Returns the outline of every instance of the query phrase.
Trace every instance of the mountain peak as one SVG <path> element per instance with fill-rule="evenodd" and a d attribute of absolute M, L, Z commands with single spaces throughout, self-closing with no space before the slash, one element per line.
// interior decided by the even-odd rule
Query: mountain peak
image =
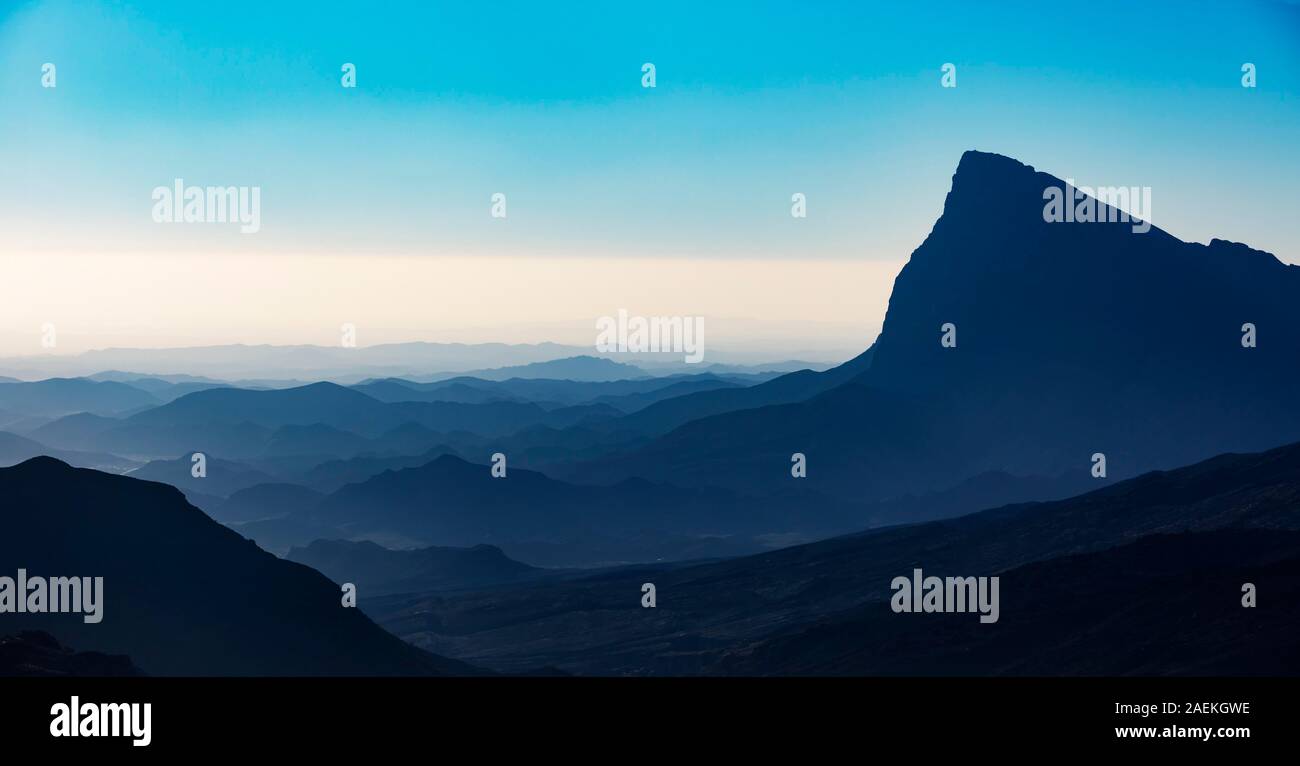
<path fill-rule="evenodd" d="M 1015 159 L 1001 154 L 976 150 L 965 151 L 959 161 L 955 174 L 957 176 L 974 174 L 981 175 L 992 173 L 998 173 L 1002 174 L 1020 172 L 1036 173 L 1034 168 Z"/>
<path fill-rule="evenodd" d="M 1011 217 L 1021 218 L 1030 213 L 1040 218 L 1043 204 L 1043 189 L 1049 185 L 1064 186 L 1063 181 L 1010 157 L 994 153 L 969 150 L 964 152 L 953 175 L 951 188 L 945 202 L 944 215 L 939 224 L 947 223 L 943 219 L 955 215 L 959 217 L 994 216 L 1000 219 Z"/>
<path fill-rule="evenodd" d="M 1300 289 L 1300 269 L 1284 267 L 1275 257 L 1244 245 L 1214 239 L 1208 246 L 1183 242 L 1153 225 L 1145 230 L 1115 216 L 1099 198 L 1094 216 L 1060 221 L 1046 215 L 1047 189 L 1066 187 L 1064 181 L 1000 154 L 970 151 L 963 154 L 940 218 L 897 277 L 867 382 L 890 391 L 941 395 L 967 435 L 998 433 L 1009 419 L 1020 419 L 1019 437 L 1039 448 L 1005 456 L 998 468 L 1022 473 L 1058 473 L 1071 467 L 1077 453 L 1092 454 L 1095 444 L 1124 445 L 1128 469 L 1191 462 L 1223 449 L 1254 449 L 1300 438 L 1300 415 L 1288 403 L 1284 382 L 1297 374 L 1295 297 Z M 1269 329 L 1273 342 L 1244 349 L 1243 322 Z M 979 448 L 986 468 L 994 447 Z"/>

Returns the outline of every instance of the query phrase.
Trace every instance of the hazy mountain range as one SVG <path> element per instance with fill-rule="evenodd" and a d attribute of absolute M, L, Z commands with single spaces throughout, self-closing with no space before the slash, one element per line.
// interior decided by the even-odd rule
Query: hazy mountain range
<path fill-rule="evenodd" d="M 611 380 L 623 377 L 711 372 L 723 374 L 822 368 L 827 364 L 787 360 L 754 360 L 713 348 L 706 363 L 684 364 L 679 354 L 629 353 L 598 355 L 592 347 L 548 343 L 526 344 L 479 343 L 475 344 L 413 342 L 352 347 L 305 345 L 235 345 L 183 348 L 94 350 L 72 355 L 46 354 L 0 358 L 0 382 L 42 379 L 52 377 L 86 377 L 123 382 L 139 378 L 197 384 L 218 382 L 265 387 L 284 387 L 302 382 L 326 380 L 348 384 L 372 378 L 411 377 L 425 382 L 458 375 L 498 377 L 563 377 L 581 380 Z"/>
<path fill-rule="evenodd" d="M 1295 672 L 1300 530 L 1294 511 L 1300 480 L 1300 409 L 1293 404 L 1300 371 L 1300 269 L 1241 244 L 1183 242 L 1157 228 L 1138 233 L 1130 223 L 1047 223 L 1043 191 L 1065 182 L 1003 156 L 968 151 L 960 160 L 940 218 L 897 278 L 881 334 L 835 367 L 660 367 L 559 346 L 408 344 L 351 349 L 246 346 L 150 351 L 109 350 L 55 360 L 86 377 L 0 382 L 0 462 L 6 533 L 0 540 L 0 573 L 20 567 L 106 576 L 111 624 L 2 615 L 0 625 L 41 631 L 76 651 L 125 655 L 145 674 L 398 674 L 562 671 L 584 674 L 1094 674 Z M 940 574 L 1002 577 L 1003 618 L 986 626 L 969 615 L 893 614 L 887 586 L 916 567 Z M 362 608 L 389 632 L 338 603 L 340 582 L 359 584 Z M 1261 586 L 1259 607 L 1240 606 L 1242 582 Z M 655 582 L 659 605 L 641 607 L 641 585 Z"/>
<path fill-rule="evenodd" d="M 1300 584 L 1300 444 L 1258 454 L 1225 456 L 1169 473 L 1152 473 L 1067 500 L 1006 506 L 950 520 L 883 529 L 727 561 L 690 566 L 650 566 L 466 595 L 392 596 L 362 604 L 381 623 L 420 646 L 510 673 L 543 665 L 583 674 L 1055 674 L 1300 673 L 1300 613 L 1295 600 Z M 894 614 L 889 605 L 891 579 L 919 567 L 936 575 L 1001 576 L 1001 619 L 987 626 L 970 614 Z M 1269 594 L 1270 604 L 1243 609 L 1241 585 L 1248 581 Z M 648 581 L 657 586 L 657 608 L 641 608 L 641 586 Z"/>

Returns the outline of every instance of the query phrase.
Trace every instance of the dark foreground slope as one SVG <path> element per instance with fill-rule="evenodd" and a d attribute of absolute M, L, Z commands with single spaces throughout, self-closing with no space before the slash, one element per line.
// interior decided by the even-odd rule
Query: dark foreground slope
<path fill-rule="evenodd" d="M 144 675 L 127 657 L 96 652 L 81 652 L 62 646 L 52 635 L 39 631 L 24 631 L 16 635 L 0 636 L 0 677 L 119 677 Z"/>
<path fill-rule="evenodd" d="M 0 471 L 0 573 L 11 578 L 24 568 L 29 577 L 104 577 L 102 623 L 85 625 L 80 614 L 0 614 L 4 631 L 41 630 L 78 649 L 128 655 L 144 672 L 154 675 L 366 675 L 466 673 L 470 667 L 419 651 L 388 634 L 355 609 L 342 607 L 340 588 L 312 569 L 273 557 L 188 504 L 178 490 L 165 485 L 75 468 L 49 458 L 39 458 Z"/>
<path fill-rule="evenodd" d="M 981 624 L 974 615 L 896 614 L 879 602 L 724 653 L 717 668 L 726 674 L 875 675 L 1300 675 L 1300 533 L 1253 529 L 1234 530 L 1149 536 L 1118 548 L 1027 565 L 1001 574 L 1001 616 L 996 624 Z M 1248 582 L 1267 595 L 1268 603 L 1244 609 L 1242 586 Z"/>
<path fill-rule="evenodd" d="M 884 529 L 717 563 L 674 568 L 648 567 L 607 572 L 580 581 L 544 583 L 506 593 L 380 599 L 366 608 L 391 630 L 433 650 L 509 672 L 543 666 L 588 674 L 969 673 L 1295 673 L 1300 637 L 1296 578 L 1300 573 L 1300 444 L 1261 453 L 1226 455 L 1173 471 L 1151 473 L 1067 500 L 998 508 L 951 520 Z M 1001 615 L 997 624 L 983 625 L 974 614 L 894 614 L 889 607 L 890 582 L 916 568 L 937 577 L 1000 576 Z M 1252 610 L 1240 605 L 1242 583 L 1257 584 L 1260 604 Z M 642 584 L 650 582 L 658 589 L 655 609 L 641 607 Z"/>

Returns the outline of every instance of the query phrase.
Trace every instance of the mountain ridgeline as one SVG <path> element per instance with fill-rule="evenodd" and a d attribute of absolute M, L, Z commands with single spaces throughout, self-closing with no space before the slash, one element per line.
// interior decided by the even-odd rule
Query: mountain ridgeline
<path fill-rule="evenodd" d="M 1044 189 L 1066 187 L 1063 181 L 1001 156 L 968 151 L 958 169 L 941 218 L 897 278 L 867 384 L 948 403 L 961 431 L 978 435 L 983 459 L 1009 470 L 1044 472 L 1073 468 L 1094 451 L 1107 451 L 1118 471 L 1128 476 L 1152 467 L 1172 467 L 1224 452 L 1257 450 L 1300 439 L 1300 408 L 1295 407 L 1292 383 L 1300 372 L 1300 269 L 1243 245 L 1214 240 L 1208 246 L 1183 242 L 1155 227 L 1142 234 L 1127 223 L 1050 223 L 1043 220 Z M 943 348 L 938 341 L 943 323 L 956 325 L 957 348 Z M 1255 326 L 1257 346 L 1243 347 L 1243 324 Z"/>
<path fill-rule="evenodd" d="M 1294 381 L 1300 377 L 1300 268 L 1248 247 L 1216 240 L 1207 246 L 1183 242 L 1155 227 L 1141 234 L 1129 223 L 1061 223 L 1044 221 L 1044 190 L 1065 182 L 1003 156 L 971 151 L 963 155 L 939 221 L 899 274 L 869 366 L 838 386 L 802 398 L 700 418 L 633 450 L 570 468 L 569 477 L 595 473 L 611 479 L 631 475 L 684 483 L 765 490 L 789 484 L 790 453 L 808 454 L 807 486 L 829 494 L 870 500 L 943 488 L 988 471 L 1037 476 L 1087 475 L 1094 453 L 1105 454 L 1111 479 L 1183 464 L 1227 451 L 1258 450 L 1300 439 L 1300 408 L 1294 406 Z M 668 400 L 633 415 L 642 419 L 683 400 Z M 1243 345 L 1247 323 L 1255 327 L 1255 347 Z M 948 324 L 954 345 L 941 343 Z"/>
<path fill-rule="evenodd" d="M 0 466 L 0 555 L 0 575 L 104 576 L 104 621 L 85 625 L 77 615 L 0 614 L 0 672 L 177 675 L 424 675 L 555 670 L 585 674 L 1294 673 L 1300 572 L 1300 406 L 1300 268 L 1238 243 L 1184 243 L 1161 229 L 1118 222 L 1050 222 L 1043 213 L 1049 191 L 1066 183 L 1004 156 L 971 151 L 961 157 L 942 214 L 896 278 L 881 333 L 856 357 L 830 370 L 716 367 L 654 375 L 637 366 L 556 346 L 498 347 L 410 344 L 347 350 L 288 346 L 91 352 L 66 364 L 114 363 L 94 379 L 0 380 Z M 1005 604 L 995 625 L 889 611 L 889 582 L 913 571 L 1002 577 Z M 218 369 L 260 374 L 279 357 L 282 379 L 217 380 Z M 340 583 L 360 585 L 364 612 L 340 605 Z M 1242 611 L 1241 583 L 1261 585 L 1260 608 Z M 658 585 L 658 606 L 643 610 L 639 595 L 644 582 Z M 510 367 L 476 369 L 509 350 Z"/>

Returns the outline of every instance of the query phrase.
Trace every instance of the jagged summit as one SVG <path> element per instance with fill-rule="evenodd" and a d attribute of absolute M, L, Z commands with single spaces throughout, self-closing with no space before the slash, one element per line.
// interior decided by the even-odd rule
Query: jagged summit
<path fill-rule="evenodd" d="M 1068 186 L 1066 180 L 1004 155 L 968 149 L 962 156 L 952 178 L 952 185 L 945 201 L 944 214 L 936 224 L 936 229 L 958 223 L 969 229 L 981 220 L 991 228 L 996 228 L 999 222 L 1015 222 L 1023 227 L 1044 224 L 1045 190 L 1055 188 L 1065 192 Z M 1110 219 L 1102 228 L 1132 230 L 1132 224 L 1126 219 L 1119 221 L 1122 206 L 1114 207 L 1097 191 L 1075 181 L 1078 194 L 1096 199 L 1098 215 Z M 1153 224 L 1145 236 L 1155 239 L 1171 236 Z"/>
<path fill-rule="evenodd" d="M 999 169 L 1005 171 L 1023 170 L 1032 173 L 1036 172 L 1034 167 L 1008 156 L 998 153 L 971 149 L 963 152 L 954 175 L 985 172 L 990 169 Z"/>

